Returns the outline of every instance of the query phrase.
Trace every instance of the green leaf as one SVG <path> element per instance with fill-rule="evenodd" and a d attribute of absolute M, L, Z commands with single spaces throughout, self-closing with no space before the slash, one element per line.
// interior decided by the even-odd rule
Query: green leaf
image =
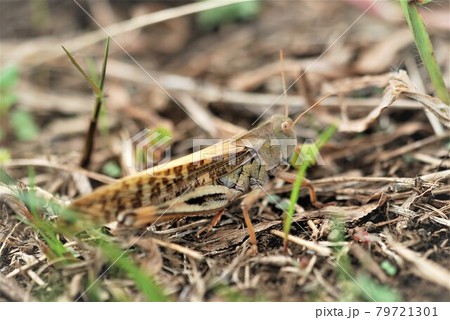
<path fill-rule="evenodd" d="M 0 115 L 5 115 L 11 105 L 13 105 L 17 100 L 17 96 L 11 91 L 16 87 L 18 80 L 18 67 L 12 65 L 5 68 L 0 74 Z"/>
<path fill-rule="evenodd" d="M 153 140 L 152 143 L 152 144 L 156 144 L 158 142 L 162 139 L 166 137 L 172 138 L 173 135 L 172 134 L 170 130 L 164 127 L 160 126 L 159 126 L 155 128 L 155 132 L 159 133 L 160 135 Z"/>
<path fill-rule="evenodd" d="M 367 301 L 371 301 L 375 300 L 377 302 L 396 302 L 401 301 L 401 295 L 393 288 L 386 286 L 378 284 L 369 276 L 365 274 L 357 275 L 356 282 L 364 289 L 361 293 Z"/>
<path fill-rule="evenodd" d="M 394 276 L 397 272 L 397 268 L 389 261 L 388 260 L 384 260 L 380 265 L 383 270 L 390 276 Z"/>
<path fill-rule="evenodd" d="M 16 94 L 12 93 L 0 93 L 0 113 L 1 115 L 5 115 L 8 110 L 13 104 L 17 102 L 18 98 Z"/>
<path fill-rule="evenodd" d="M 10 121 L 13 128 L 15 134 L 19 140 L 27 141 L 35 139 L 38 135 L 39 131 L 36 125 L 32 116 L 28 111 L 24 110 L 17 110 L 12 113 Z"/>
<path fill-rule="evenodd" d="M 233 4 L 200 12 L 197 15 L 197 22 L 200 28 L 207 31 L 211 30 L 221 25 L 235 21 L 240 19 L 247 20 L 254 18 L 260 11 L 261 5 L 259 0 L 254 0 L 245 2 Z M 218 1 L 216 0 L 202 0 L 205 1 Z"/>
<path fill-rule="evenodd" d="M 281 201 L 281 197 L 279 195 L 275 194 L 271 194 L 267 199 L 268 203 L 275 205 L 279 202 Z"/>
<path fill-rule="evenodd" d="M 290 201 L 286 199 L 281 200 L 283 201 L 278 202 L 275 206 L 280 209 L 284 211 L 288 211 L 290 207 Z"/>
<path fill-rule="evenodd" d="M 115 162 L 113 161 L 109 161 L 105 163 L 102 168 L 102 172 L 111 177 L 116 178 L 120 177 L 121 173 L 121 169 L 119 165 Z"/>
<path fill-rule="evenodd" d="M 16 181 L 5 171 L 4 167 L 1 167 L 0 165 L 0 183 L 2 183 L 6 185 L 16 185 Z"/>
<path fill-rule="evenodd" d="M 11 65 L 7 67 L 0 73 L 0 90 L 5 91 L 3 90 L 8 90 L 12 89 L 17 85 L 18 79 L 19 70 L 15 65 Z"/>
<path fill-rule="evenodd" d="M 0 148 L 0 164 L 4 164 L 10 161 L 11 157 L 11 155 L 8 149 L 4 148 Z"/>

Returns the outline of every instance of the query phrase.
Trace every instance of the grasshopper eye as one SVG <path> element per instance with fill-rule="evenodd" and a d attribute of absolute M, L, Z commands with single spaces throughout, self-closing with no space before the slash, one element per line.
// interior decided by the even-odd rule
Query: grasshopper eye
<path fill-rule="evenodd" d="M 289 136 L 289 134 L 292 130 L 292 123 L 290 122 L 284 122 L 281 124 L 281 128 L 284 134 L 288 136 Z"/>

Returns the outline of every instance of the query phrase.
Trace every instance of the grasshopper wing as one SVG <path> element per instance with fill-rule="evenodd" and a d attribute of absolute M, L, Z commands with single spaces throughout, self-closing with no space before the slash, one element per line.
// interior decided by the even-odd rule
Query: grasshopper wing
<path fill-rule="evenodd" d="M 157 207 L 174 200 L 189 191 L 202 186 L 210 185 L 219 178 L 232 172 L 251 159 L 251 154 L 248 148 L 242 146 L 236 147 L 233 138 L 194 153 L 155 167 L 140 173 L 123 178 L 110 185 L 103 186 L 91 193 L 81 197 L 72 202 L 71 207 L 89 215 L 93 219 L 101 223 L 109 222 L 117 219 L 120 213 L 134 211 L 147 215 L 159 215 Z"/>

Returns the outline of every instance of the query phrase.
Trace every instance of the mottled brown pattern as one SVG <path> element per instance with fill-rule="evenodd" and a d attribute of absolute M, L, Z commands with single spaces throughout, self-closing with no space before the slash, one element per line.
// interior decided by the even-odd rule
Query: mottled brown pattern
<path fill-rule="evenodd" d="M 136 197 L 135 198 L 131 200 L 132 209 L 133 208 L 137 208 L 142 207 L 142 203 L 140 199 L 141 198 Z"/>
<path fill-rule="evenodd" d="M 126 209 L 126 206 L 120 202 L 120 199 L 117 204 L 117 212 L 118 212 L 122 211 Z"/>
<path fill-rule="evenodd" d="M 142 189 L 138 188 L 138 190 L 135 195 L 135 200 L 133 204 L 133 208 L 137 208 L 142 206 L 144 197 Z"/>
<path fill-rule="evenodd" d="M 166 164 L 168 168 L 161 167 L 150 173 L 143 172 L 133 176 L 126 177 L 110 185 L 96 189 L 93 193 L 79 198 L 72 203 L 73 207 L 92 216 L 102 215 L 107 222 L 131 209 L 137 209 L 137 216 L 135 223 L 139 225 L 139 221 L 154 221 L 149 215 L 157 215 L 167 203 L 203 185 L 216 185 L 219 179 L 231 173 L 252 159 L 250 149 L 240 148 L 238 152 L 215 156 L 208 159 L 204 159 L 188 162 L 184 164 L 179 160 Z M 159 210 L 151 210 L 152 207 L 159 208 Z M 195 158 L 186 156 L 186 160 Z M 140 217 L 141 213 L 147 217 Z"/>
<path fill-rule="evenodd" d="M 173 168 L 174 175 L 178 176 L 182 174 L 182 167 L 181 166 Z"/>
<path fill-rule="evenodd" d="M 150 198 L 151 200 L 151 197 L 155 195 L 159 195 L 161 192 L 161 187 L 159 182 L 158 182 L 154 184 L 151 189 Z"/>
<path fill-rule="evenodd" d="M 190 172 L 194 171 L 194 169 L 198 166 L 194 165 L 196 164 L 190 163 L 186 165 L 187 171 Z"/>

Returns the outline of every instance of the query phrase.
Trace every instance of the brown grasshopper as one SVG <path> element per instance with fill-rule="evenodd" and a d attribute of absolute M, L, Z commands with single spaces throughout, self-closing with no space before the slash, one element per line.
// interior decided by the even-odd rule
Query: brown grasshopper
<path fill-rule="evenodd" d="M 280 170 L 281 166 L 287 168 L 297 142 L 294 127 L 297 121 L 307 112 L 324 99 L 322 99 L 303 113 L 294 121 L 285 115 L 274 115 L 259 127 L 189 155 L 152 168 L 150 172 L 143 172 L 123 178 L 110 185 L 100 187 L 93 192 L 74 200 L 70 207 L 85 213 L 98 222 L 105 223 L 116 221 L 121 227 L 132 228 L 144 227 L 155 222 L 190 216 L 196 216 L 216 213 L 210 224 L 199 231 L 197 235 L 210 230 L 216 225 L 228 205 L 236 199 L 244 195 L 241 205 L 245 222 L 249 231 L 253 254 L 257 253 L 257 244 L 254 230 L 249 215 L 249 208 L 258 199 L 262 187 L 268 180 L 270 176 L 276 176 L 288 182 L 295 181 L 296 176 Z M 314 189 L 307 179 L 302 184 L 310 189 L 311 204 L 318 206 Z"/>

